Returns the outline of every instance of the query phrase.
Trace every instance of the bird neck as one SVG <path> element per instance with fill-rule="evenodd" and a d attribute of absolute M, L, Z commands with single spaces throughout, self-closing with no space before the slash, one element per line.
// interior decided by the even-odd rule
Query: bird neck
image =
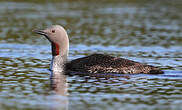
<path fill-rule="evenodd" d="M 52 43 L 52 59 L 50 67 L 50 70 L 62 72 L 64 68 L 64 64 L 66 63 L 68 54 L 68 46 L 67 46 L 63 48 L 59 47 L 61 46 L 55 43 Z"/>

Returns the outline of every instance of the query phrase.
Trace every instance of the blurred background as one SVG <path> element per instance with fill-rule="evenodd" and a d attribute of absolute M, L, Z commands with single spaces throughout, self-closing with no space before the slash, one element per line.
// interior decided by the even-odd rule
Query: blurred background
<path fill-rule="evenodd" d="M 40 109 L 45 110 L 56 103 L 48 101 L 52 91 L 50 90 L 49 73 L 48 69 L 51 58 L 51 54 L 50 45 L 46 38 L 33 33 L 32 30 L 37 29 L 43 29 L 52 25 L 57 24 L 61 25 L 67 30 L 70 41 L 70 49 L 69 60 L 95 53 L 102 53 L 129 59 L 157 66 L 165 70 L 165 74 L 160 76 L 136 75 L 132 76 L 128 79 L 124 78 L 107 79 L 99 78 L 91 78 L 76 76 L 68 76 L 69 89 L 68 87 L 69 97 L 69 110 L 75 110 L 88 109 L 121 110 L 132 109 L 139 110 L 143 109 L 178 110 L 182 109 L 182 97 L 181 93 L 182 91 L 181 74 L 182 64 L 181 60 L 182 56 L 182 50 L 181 46 L 182 42 L 182 1 L 180 0 L 65 0 L 37 0 L 0 0 L 0 87 L 0 106 L 1 110 L 23 110 Z"/>

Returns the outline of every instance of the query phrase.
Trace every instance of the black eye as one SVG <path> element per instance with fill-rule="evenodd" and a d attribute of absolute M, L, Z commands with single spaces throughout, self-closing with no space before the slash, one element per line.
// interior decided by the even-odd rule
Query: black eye
<path fill-rule="evenodd" d="M 55 33 L 55 30 L 52 30 L 52 33 Z"/>

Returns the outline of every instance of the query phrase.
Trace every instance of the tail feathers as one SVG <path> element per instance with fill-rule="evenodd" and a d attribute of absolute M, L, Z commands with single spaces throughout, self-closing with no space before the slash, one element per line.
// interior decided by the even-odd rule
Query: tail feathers
<path fill-rule="evenodd" d="M 165 72 L 157 68 L 156 69 L 150 70 L 149 74 L 163 74 Z"/>

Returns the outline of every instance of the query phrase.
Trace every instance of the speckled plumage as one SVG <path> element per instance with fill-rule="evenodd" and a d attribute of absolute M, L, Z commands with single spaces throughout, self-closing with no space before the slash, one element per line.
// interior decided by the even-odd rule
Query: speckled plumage
<path fill-rule="evenodd" d="M 133 61 L 121 58 L 109 56 L 109 55 L 98 54 L 94 54 L 86 57 L 76 59 L 71 61 L 66 64 L 66 70 L 74 71 L 76 72 L 93 73 L 111 73 L 128 74 L 135 74 L 139 73 L 150 74 L 160 74 L 164 72 L 159 69 L 159 68 L 149 65 L 148 65 Z"/>
<path fill-rule="evenodd" d="M 66 31 L 62 26 L 58 25 L 55 25 L 43 30 L 34 30 L 36 33 L 44 36 L 51 42 L 52 50 L 52 56 L 53 56 L 50 70 L 55 71 L 65 71 L 65 73 L 69 74 L 69 72 L 74 72 L 74 74 L 80 74 L 85 75 L 99 73 L 105 74 L 110 73 L 130 74 L 144 73 L 147 74 L 156 74 L 163 73 L 163 71 L 162 71 L 156 67 L 155 67 L 137 62 L 121 58 L 114 57 L 107 55 L 99 54 L 95 54 L 85 57 L 76 59 L 69 62 L 67 62 L 67 58 L 69 49 L 69 39 Z"/>

